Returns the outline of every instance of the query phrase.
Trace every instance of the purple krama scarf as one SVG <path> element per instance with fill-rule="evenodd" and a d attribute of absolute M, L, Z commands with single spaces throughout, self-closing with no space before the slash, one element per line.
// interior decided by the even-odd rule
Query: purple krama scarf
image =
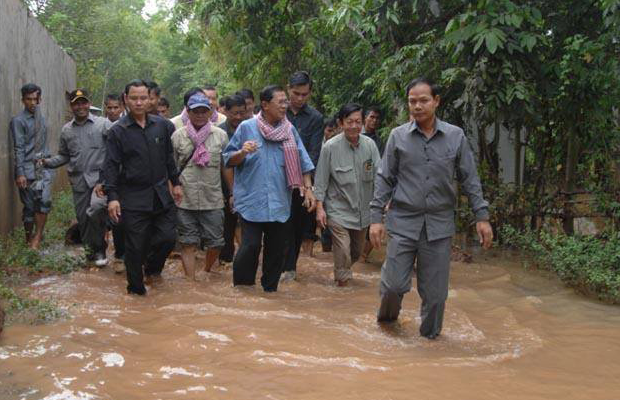
<path fill-rule="evenodd" d="M 292 125 L 286 117 L 275 126 L 270 125 L 264 118 L 262 111 L 256 116 L 259 130 L 264 139 L 271 141 L 282 142 L 285 163 L 285 167 L 288 187 L 293 189 L 302 187 L 302 177 L 300 160 L 297 146 L 294 135 L 292 131 Z"/>
<path fill-rule="evenodd" d="M 197 131 L 187 116 L 187 122 L 184 123 L 188 137 L 189 137 L 193 144 L 195 149 L 192 159 L 197 166 L 204 167 L 210 162 L 210 155 L 205 145 L 205 142 L 211 134 L 211 122 L 209 122 Z M 184 112 L 186 116 L 188 115 L 184 109 Z"/>

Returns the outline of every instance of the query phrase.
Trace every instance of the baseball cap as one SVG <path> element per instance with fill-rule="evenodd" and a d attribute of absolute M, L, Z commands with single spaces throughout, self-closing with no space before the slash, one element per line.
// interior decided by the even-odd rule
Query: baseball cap
<path fill-rule="evenodd" d="M 196 93 L 189 98 L 187 105 L 188 109 L 195 109 L 201 107 L 205 107 L 209 109 L 210 110 L 212 109 L 211 104 L 208 98 L 202 93 Z"/>
<path fill-rule="evenodd" d="M 69 94 L 69 99 L 70 103 L 73 103 L 79 99 L 82 98 L 90 102 L 89 95 L 87 91 L 82 89 L 76 89 Z"/>

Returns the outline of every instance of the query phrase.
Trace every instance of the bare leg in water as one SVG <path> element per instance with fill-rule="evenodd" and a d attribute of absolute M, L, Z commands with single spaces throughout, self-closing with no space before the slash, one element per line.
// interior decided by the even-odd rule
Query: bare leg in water
<path fill-rule="evenodd" d="M 47 214 L 41 213 L 35 213 L 35 233 L 30 242 L 30 248 L 35 249 L 35 250 L 39 248 L 43 235 L 43 231 L 46 223 Z"/>
<path fill-rule="evenodd" d="M 190 279 L 195 280 L 195 273 L 196 251 L 196 245 L 182 245 L 181 254 L 182 262 L 186 277 Z"/>
<path fill-rule="evenodd" d="M 205 258 L 205 271 L 209 273 L 214 263 L 218 260 L 221 248 L 208 248 Z"/>

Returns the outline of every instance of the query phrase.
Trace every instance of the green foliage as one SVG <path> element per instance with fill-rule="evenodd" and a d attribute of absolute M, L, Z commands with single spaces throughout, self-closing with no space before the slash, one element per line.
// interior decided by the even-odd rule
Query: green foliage
<path fill-rule="evenodd" d="M 51 301 L 30 298 L 27 293 L 16 291 L 13 287 L 22 283 L 30 277 L 54 274 L 66 274 L 74 271 L 85 265 L 85 257 L 68 253 L 63 246 L 65 232 L 75 218 L 71 190 L 66 190 L 55 194 L 53 201 L 53 209 L 49 216 L 45 231 L 45 239 L 41 250 L 37 251 L 30 249 L 25 242 L 23 228 L 16 229 L 8 236 L 0 241 L 0 299 L 6 306 L 6 310 L 13 320 L 21 320 L 33 322 L 46 322 L 60 317 L 65 314 Z"/>
<path fill-rule="evenodd" d="M 583 292 L 593 294 L 601 300 L 620 304 L 620 233 L 616 232 L 605 234 L 599 237 L 591 236 L 568 236 L 564 234 L 554 234 L 544 231 L 537 233 L 528 230 L 521 232 L 507 225 L 501 230 L 506 244 L 528 252 L 539 267 L 553 271 L 567 284 Z"/>

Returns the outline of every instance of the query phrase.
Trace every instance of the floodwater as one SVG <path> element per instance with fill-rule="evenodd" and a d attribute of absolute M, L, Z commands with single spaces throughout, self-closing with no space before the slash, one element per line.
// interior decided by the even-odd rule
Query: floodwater
<path fill-rule="evenodd" d="M 124 276 L 114 274 L 109 267 L 101 271 L 80 271 L 69 276 L 45 278 L 31 285 L 36 296 L 56 298 L 68 308 L 72 318 L 49 325 L 8 327 L 0 339 L 0 399 L 271 399 L 361 399 L 384 400 L 409 399 L 563 399 L 620 399 L 620 308 L 601 304 L 575 294 L 556 280 L 536 271 L 526 271 L 510 257 L 476 256 L 474 264 L 453 263 L 450 290 L 443 333 L 435 342 L 419 337 L 418 297 L 415 292 L 407 295 L 399 324 L 384 330 L 375 323 L 375 312 L 378 304 L 379 254 L 368 264 L 355 264 L 353 285 L 337 289 L 331 278 L 331 255 L 318 252 L 316 258 L 301 257 L 299 281 L 281 285 L 279 292 L 267 295 L 257 288 L 232 288 L 230 270 L 217 269 L 198 284 L 185 281 L 178 260 L 170 260 L 161 283 L 155 286 L 145 298 L 124 295 Z"/>

